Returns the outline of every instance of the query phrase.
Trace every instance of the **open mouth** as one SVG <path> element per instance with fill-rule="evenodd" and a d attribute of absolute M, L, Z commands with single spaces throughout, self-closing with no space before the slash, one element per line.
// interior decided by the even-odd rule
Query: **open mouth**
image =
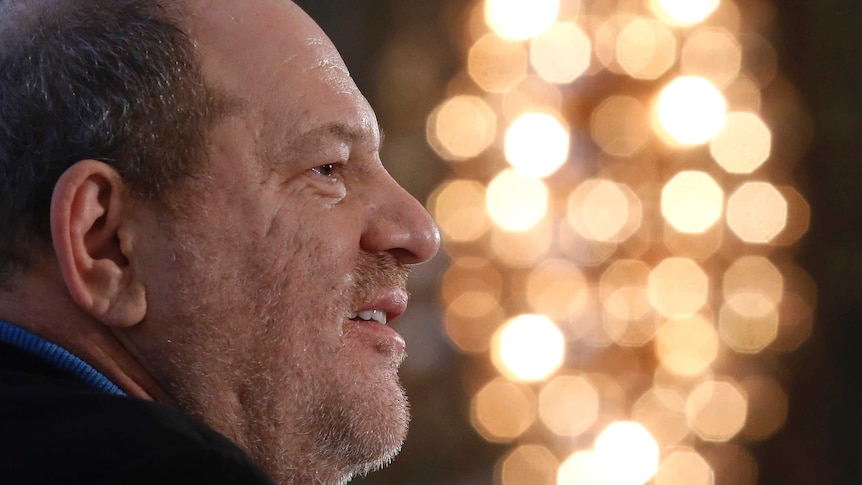
<path fill-rule="evenodd" d="M 378 309 L 373 309 L 369 310 L 365 310 L 351 313 L 348 315 L 348 319 L 355 321 L 377 322 L 384 325 L 387 324 L 388 319 L 385 311 Z"/>

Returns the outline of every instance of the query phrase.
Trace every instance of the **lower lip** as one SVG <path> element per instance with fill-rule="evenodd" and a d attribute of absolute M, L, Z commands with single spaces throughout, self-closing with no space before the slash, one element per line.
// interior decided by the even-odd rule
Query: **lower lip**
<path fill-rule="evenodd" d="M 386 325 L 373 321 L 361 321 L 349 320 L 344 326 L 346 336 L 360 340 L 373 348 L 382 355 L 400 357 L 406 352 L 406 344 L 402 336 L 390 327 Z"/>

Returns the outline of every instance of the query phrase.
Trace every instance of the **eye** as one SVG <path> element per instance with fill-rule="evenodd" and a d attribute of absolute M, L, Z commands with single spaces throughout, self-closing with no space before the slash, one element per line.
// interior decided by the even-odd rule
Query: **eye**
<path fill-rule="evenodd" d="M 333 177 L 336 169 L 336 164 L 332 163 L 328 163 L 314 167 L 311 170 L 316 173 L 322 175 L 326 177 Z"/>

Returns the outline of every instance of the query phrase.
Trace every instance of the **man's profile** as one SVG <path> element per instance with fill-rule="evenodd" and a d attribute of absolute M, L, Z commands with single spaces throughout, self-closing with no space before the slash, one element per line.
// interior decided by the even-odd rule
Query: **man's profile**
<path fill-rule="evenodd" d="M 397 453 L 406 434 L 409 411 L 396 372 L 405 355 L 405 341 L 386 324 L 405 311 L 407 267 L 430 259 L 440 246 L 437 230 L 426 211 L 389 176 L 379 158 L 380 135 L 374 112 L 357 89 L 330 40 L 301 9 L 288 0 L 11 0 L 0 3 L 0 421 L 0 482 L 14 484 L 217 483 L 340 483 L 384 465 Z"/>

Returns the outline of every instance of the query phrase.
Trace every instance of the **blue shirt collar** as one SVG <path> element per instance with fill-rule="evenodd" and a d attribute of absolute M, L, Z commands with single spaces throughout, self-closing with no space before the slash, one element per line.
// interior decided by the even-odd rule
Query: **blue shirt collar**
<path fill-rule="evenodd" d="M 127 395 L 121 389 L 93 367 L 63 348 L 31 332 L 0 319 L 0 340 L 30 353 L 43 359 L 74 376 L 83 382 L 97 389 L 110 394 L 122 396 Z"/>

